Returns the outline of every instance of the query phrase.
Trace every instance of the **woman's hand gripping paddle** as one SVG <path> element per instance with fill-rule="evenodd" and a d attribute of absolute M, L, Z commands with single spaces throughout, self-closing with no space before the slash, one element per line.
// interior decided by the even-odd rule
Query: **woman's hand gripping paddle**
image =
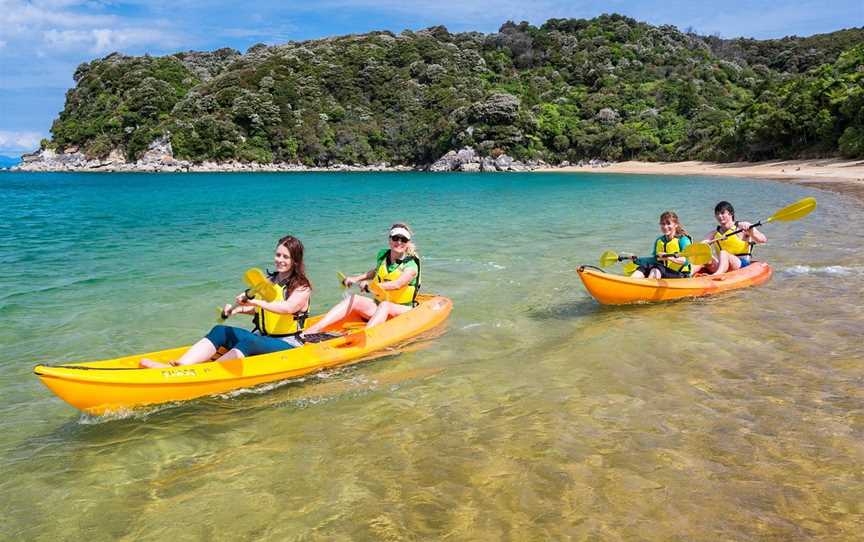
<path fill-rule="evenodd" d="M 243 278 L 245 283 L 250 287 L 246 289 L 244 294 L 247 299 L 253 299 L 257 297 L 266 301 L 272 301 L 276 299 L 277 295 L 276 287 L 259 268 L 250 268 L 244 274 Z M 237 307 L 233 305 L 226 309 L 218 308 L 218 316 L 220 322 L 228 318 L 230 311 Z"/>
<path fill-rule="evenodd" d="M 816 208 L 817 203 L 814 197 L 806 197 L 792 204 L 781 209 L 766 219 L 753 224 L 746 230 L 752 229 L 774 221 L 781 221 L 788 222 L 797 220 L 809 214 Z M 719 238 L 708 241 L 709 244 L 718 242 L 724 240 L 733 235 L 744 232 L 746 228 L 740 228 L 732 232 Z"/>
<path fill-rule="evenodd" d="M 389 293 L 381 288 L 377 281 L 370 282 L 366 282 L 365 286 L 360 286 L 360 283 L 355 283 L 353 284 L 363 291 L 370 292 L 385 300 L 389 300 Z M 337 272 L 337 277 L 342 288 L 346 290 L 349 286 L 345 283 L 347 276 L 341 272 Z M 345 295 L 347 296 L 347 291 Z"/>

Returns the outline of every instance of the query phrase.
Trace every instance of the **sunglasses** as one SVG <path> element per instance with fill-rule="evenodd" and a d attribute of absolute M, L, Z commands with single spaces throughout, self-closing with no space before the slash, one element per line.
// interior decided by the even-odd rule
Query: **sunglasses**
<path fill-rule="evenodd" d="M 408 243 L 409 239 L 403 236 L 399 235 L 392 235 L 394 236 L 390 236 L 390 240 L 394 242 Z"/>

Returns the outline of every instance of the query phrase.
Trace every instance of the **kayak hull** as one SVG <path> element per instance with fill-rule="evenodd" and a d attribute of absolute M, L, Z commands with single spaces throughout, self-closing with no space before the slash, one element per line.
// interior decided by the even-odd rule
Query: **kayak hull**
<path fill-rule="evenodd" d="M 452 309 L 452 301 L 445 297 L 420 294 L 418 307 L 367 330 L 362 320 L 354 314 L 326 329 L 341 332 L 341 336 L 319 343 L 311 343 L 285 351 L 222 362 L 210 362 L 176 367 L 148 369 L 137 367 L 142 357 L 165 362 L 178 358 L 189 347 L 182 347 L 107 360 L 51 366 L 38 364 L 33 371 L 47 388 L 69 404 L 87 413 L 97 415 L 128 410 L 140 406 L 187 400 L 299 377 L 325 369 L 359 362 L 384 349 L 405 342 L 439 326 L 446 320 Z M 319 318 L 309 319 L 310 324 Z"/>
<path fill-rule="evenodd" d="M 612 305 L 672 301 L 678 299 L 708 296 L 737 289 L 763 284 L 771 278 L 773 271 L 766 262 L 754 262 L 745 268 L 719 275 L 707 275 L 681 279 L 640 279 L 611 274 L 593 267 L 581 266 L 576 270 L 589 293 L 601 304 Z"/>

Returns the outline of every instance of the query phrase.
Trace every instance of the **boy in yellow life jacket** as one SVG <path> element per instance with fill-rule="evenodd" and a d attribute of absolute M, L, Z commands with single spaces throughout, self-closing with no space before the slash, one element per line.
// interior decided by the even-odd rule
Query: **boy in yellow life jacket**
<path fill-rule="evenodd" d="M 748 266 L 751 262 L 752 247 L 756 244 L 762 244 L 767 242 L 767 237 L 750 223 L 745 221 L 736 221 L 734 208 L 728 201 L 721 201 L 715 207 L 714 211 L 718 226 L 706 236 L 705 241 L 712 244 L 716 247 L 716 256 L 703 269 L 711 274 L 721 274 Z M 736 233 L 737 229 L 742 231 Z"/>
<path fill-rule="evenodd" d="M 690 276 L 690 265 L 685 257 L 671 255 L 681 251 L 691 244 L 691 239 L 684 227 L 680 224 L 677 214 L 672 211 L 667 211 L 661 214 L 659 222 L 662 235 L 655 240 L 653 253 L 651 257 L 645 258 L 638 258 L 634 260 L 639 266 L 630 276 L 634 278 L 650 278 L 654 279 L 667 278 L 685 278 Z"/>

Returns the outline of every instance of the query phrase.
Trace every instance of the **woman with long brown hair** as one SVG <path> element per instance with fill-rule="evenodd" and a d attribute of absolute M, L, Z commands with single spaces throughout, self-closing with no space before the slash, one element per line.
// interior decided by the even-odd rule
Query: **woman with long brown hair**
<path fill-rule="evenodd" d="M 303 327 L 310 305 L 312 289 L 305 272 L 302 243 L 295 237 L 288 235 L 278 241 L 274 256 L 275 271 L 267 277 L 276 287 L 276 299 L 266 300 L 247 296 L 246 291 L 236 297 L 234 306 L 226 305 L 222 313 L 224 318 L 239 314 L 254 315 L 255 332 L 231 326 L 218 325 L 173 363 L 166 364 L 143 358 L 139 366 L 149 368 L 196 364 L 211 360 L 220 348 L 228 350 L 218 359 L 222 361 L 285 350 L 301 345 L 295 336 Z"/>

